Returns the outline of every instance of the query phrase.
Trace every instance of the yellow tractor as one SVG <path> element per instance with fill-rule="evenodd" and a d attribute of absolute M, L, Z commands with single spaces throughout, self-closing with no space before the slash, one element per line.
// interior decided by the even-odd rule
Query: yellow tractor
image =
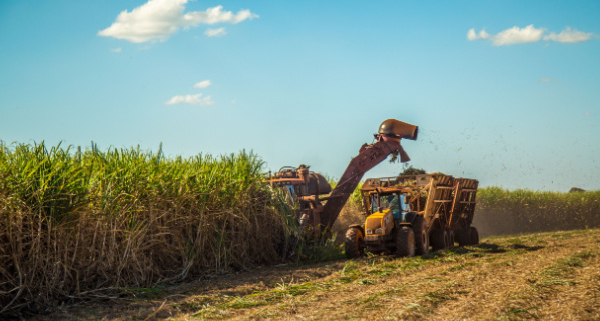
<path fill-rule="evenodd" d="M 387 251 L 395 254 L 400 257 L 408 257 L 430 253 L 430 243 L 434 251 L 454 246 L 455 236 L 460 246 L 478 244 L 479 240 L 477 229 L 470 226 L 473 219 L 478 182 L 472 179 L 458 178 L 441 174 L 424 174 L 393 177 L 367 179 L 361 190 L 365 219 L 364 223 L 350 226 L 345 235 L 345 251 L 348 258 L 360 257 L 365 251 L 376 253 Z"/>

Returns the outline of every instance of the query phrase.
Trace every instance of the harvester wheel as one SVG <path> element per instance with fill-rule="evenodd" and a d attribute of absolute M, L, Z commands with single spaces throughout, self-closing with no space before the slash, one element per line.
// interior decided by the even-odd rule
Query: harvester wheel
<path fill-rule="evenodd" d="M 466 227 L 459 230 L 458 231 L 456 235 L 456 240 L 461 247 L 463 246 L 470 245 L 471 243 L 471 231 L 470 227 Z"/>
<path fill-rule="evenodd" d="M 478 245 L 479 243 L 479 239 L 478 230 L 474 227 L 470 227 L 470 244 L 473 245 Z"/>
<path fill-rule="evenodd" d="M 351 259 L 359 257 L 364 254 L 365 245 L 364 241 L 364 237 L 361 229 L 354 227 L 348 229 L 345 235 L 345 252 L 347 257 Z"/>
<path fill-rule="evenodd" d="M 447 249 L 449 244 L 449 239 L 448 234 L 447 234 L 445 229 L 437 229 L 432 231 L 430 235 L 431 240 L 431 244 L 434 251 Z"/>
<path fill-rule="evenodd" d="M 455 236 L 453 230 L 449 228 L 445 228 L 446 232 L 447 233 L 449 242 L 448 243 L 448 247 L 454 247 L 455 240 Z"/>
<path fill-rule="evenodd" d="M 412 228 L 404 226 L 399 229 L 397 229 L 394 235 L 394 239 L 396 246 L 396 257 L 413 257 L 415 254 L 415 235 Z"/>
<path fill-rule="evenodd" d="M 413 231 L 415 235 L 415 251 L 416 255 L 424 255 L 429 253 L 429 236 L 427 230 L 426 222 L 424 218 L 420 216 L 416 216 L 413 222 Z"/>

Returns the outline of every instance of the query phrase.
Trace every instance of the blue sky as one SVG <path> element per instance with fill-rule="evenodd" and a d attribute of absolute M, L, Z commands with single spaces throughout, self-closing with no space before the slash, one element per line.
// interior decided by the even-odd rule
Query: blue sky
<path fill-rule="evenodd" d="M 370 142 L 383 119 L 394 118 L 420 126 L 420 140 L 403 142 L 413 166 L 479 180 L 481 185 L 566 192 L 571 186 L 600 190 L 600 2 L 592 1 L 296 1 L 93 1 L 0 1 L 0 140 L 7 142 L 41 142 L 89 146 L 92 140 L 102 148 L 136 146 L 157 151 L 160 141 L 167 155 L 222 154 L 252 149 L 267 162 L 267 169 L 275 170 L 284 165 L 308 164 L 313 169 L 338 178 L 364 142 Z M 366 174 L 370 177 L 396 175 L 403 165 L 384 163 Z"/>

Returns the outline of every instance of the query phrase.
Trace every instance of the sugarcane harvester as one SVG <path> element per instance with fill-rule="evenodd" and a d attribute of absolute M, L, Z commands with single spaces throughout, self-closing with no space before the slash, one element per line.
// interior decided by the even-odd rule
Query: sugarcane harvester
<path fill-rule="evenodd" d="M 400 162 L 406 162 L 410 160 L 400 143 L 402 139 L 416 140 L 418 135 L 418 127 L 395 119 L 389 119 L 380 124 L 378 133 L 374 135 L 376 141 L 371 144 L 365 144 L 361 147 L 357 156 L 352 159 L 335 188 L 332 190 L 331 186 L 323 176 L 317 173 L 310 171 L 308 166 L 302 165 L 296 168 L 290 167 L 282 167 L 275 175 L 270 175 L 265 182 L 274 187 L 279 187 L 287 194 L 288 198 L 294 205 L 298 221 L 302 229 L 314 238 L 319 238 L 329 233 L 349 197 L 354 191 L 367 171 L 378 165 L 390 155 L 396 158 L 400 155 Z"/>

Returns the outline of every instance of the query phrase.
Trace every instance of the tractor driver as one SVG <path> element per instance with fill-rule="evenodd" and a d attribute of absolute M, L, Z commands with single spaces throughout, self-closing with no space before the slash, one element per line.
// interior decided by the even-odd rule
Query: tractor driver
<path fill-rule="evenodd" d="M 400 212 L 399 199 L 398 194 L 393 194 L 386 196 L 386 197 L 388 205 L 388 208 L 390 208 L 395 219 L 400 219 L 401 211 Z"/>
<path fill-rule="evenodd" d="M 399 194 L 395 193 L 382 197 L 382 203 L 387 204 L 386 208 L 390 208 L 395 219 L 402 219 L 402 213 L 411 212 L 410 205 L 406 203 L 406 194 Z"/>
<path fill-rule="evenodd" d="M 405 203 L 405 195 L 401 194 L 393 193 L 395 194 L 384 195 L 380 195 L 379 202 L 380 200 L 380 204 L 377 204 L 377 200 L 376 196 L 373 197 L 372 208 L 373 212 L 377 212 L 379 207 L 382 209 L 387 208 L 391 209 L 393 214 L 394 218 L 399 219 L 402 217 L 402 212 L 410 212 L 410 205 Z"/>

